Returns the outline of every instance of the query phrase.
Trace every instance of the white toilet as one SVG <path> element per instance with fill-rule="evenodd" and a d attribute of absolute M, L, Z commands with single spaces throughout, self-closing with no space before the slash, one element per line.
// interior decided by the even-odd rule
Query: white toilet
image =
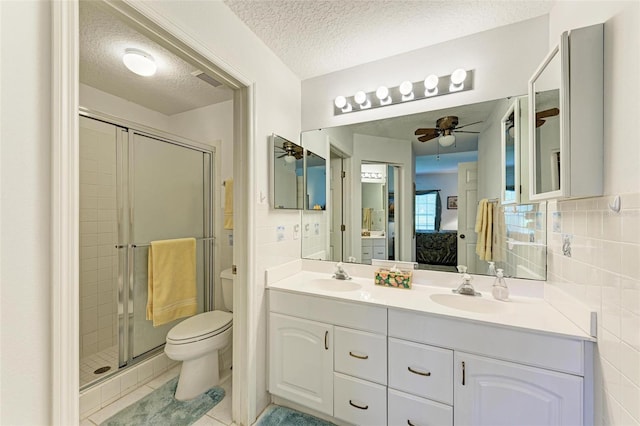
<path fill-rule="evenodd" d="M 181 322 L 172 328 L 167 335 L 164 352 L 170 359 L 183 362 L 175 395 L 176 400 L 188 400 L 194 398 L 219 383 L 219 351 L 231 344 L 232 328 L 232 313 L 216 310 L 195 315 Z M 230 268 L 221 272 L 223 300 L 225 308 L 231 311 L 233 304 L 233 276 Z"/>

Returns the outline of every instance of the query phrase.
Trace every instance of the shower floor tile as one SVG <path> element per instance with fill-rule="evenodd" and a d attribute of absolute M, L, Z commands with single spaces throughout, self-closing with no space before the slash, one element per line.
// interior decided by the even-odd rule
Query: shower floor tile
<path fill-rule="evenodd" d="M 81 387 L 98 379 L 106 375 L 118 370 L 118 352 L 117 345 L 85 357 L 80 360 L 80 385 Z M 104 367 L 109 367 L 109 370 L 97 375 L 95 371 Z"/>

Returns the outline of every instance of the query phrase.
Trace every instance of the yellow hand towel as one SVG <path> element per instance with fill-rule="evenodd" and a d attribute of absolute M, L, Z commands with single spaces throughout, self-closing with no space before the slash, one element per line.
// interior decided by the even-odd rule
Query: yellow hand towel
<path fill-rule="evenodd" d="M 493 203 L 489 203 L 487 199 L 483 199 L 479 202 L 475 227 L 475 231 L 478 235 L 476 247 L 476 252 L 481 260 L 492 260 L 493 254 L 492 255 L 493 232 Z"/>
<path fill-rule="evenodd" d="M 196 285 L 196 242 L 194 238 L 184 238 L 171 240 L 151 241 L 148 256 L 148 294 L 146 316 L 146 320 L 153 320 L 154 327 L 167 323 L 179 318 L 197 314 Z"/>
<path fill-rule="evenodd" d="M 225 197 L 224 214 L 224 218 L 223 225 L 224 229 L 229 230 L 233 229 L 233 179 L 227 179 L 225 182 Z"/>

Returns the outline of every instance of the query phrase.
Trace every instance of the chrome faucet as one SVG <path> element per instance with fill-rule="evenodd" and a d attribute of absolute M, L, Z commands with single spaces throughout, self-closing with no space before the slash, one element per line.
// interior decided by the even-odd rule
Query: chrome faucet
<path fill-rule="evenodd" d="M 351 278 L 344 268 L 342 263 L 341 262 L 336 265 L 336 270 L 332 278 L 334 278 L 340 280 L 350 280 Z"/>
<path fill-rule="evenodd" d="M 468 274 L 465 273 L 461 276 L 463 277 L 463 281 L 457 289 L 452 290 L 452 292 L 462 295 L 475 296 L 481 296 L 481 293 L 475 291 L 475 290 L 471 283 L 472 277 Z"/>

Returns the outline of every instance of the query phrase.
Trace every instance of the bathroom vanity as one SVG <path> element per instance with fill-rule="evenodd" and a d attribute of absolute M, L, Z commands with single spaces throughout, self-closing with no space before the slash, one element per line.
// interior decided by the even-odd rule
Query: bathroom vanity
<path fill-rule="evenodd" d="M 269 316 L 269 391 L 274 395 L 346 423 L 364 425 L 467 425 L 471 424 L 512 425 L 574 425 L 593 424 L 592 403 L 592 363 L 593 339 L 541 299 L 515 296 L 507 303 L 494 301 L 487 292 L 481 298 L 451 294 L 451 288 L 417 284 L 410 290 L 374 286 L 373 279 L 360 278 L 344 281 L 332 279 L 330 274 L 302 271 L 268 284 Z"/>

